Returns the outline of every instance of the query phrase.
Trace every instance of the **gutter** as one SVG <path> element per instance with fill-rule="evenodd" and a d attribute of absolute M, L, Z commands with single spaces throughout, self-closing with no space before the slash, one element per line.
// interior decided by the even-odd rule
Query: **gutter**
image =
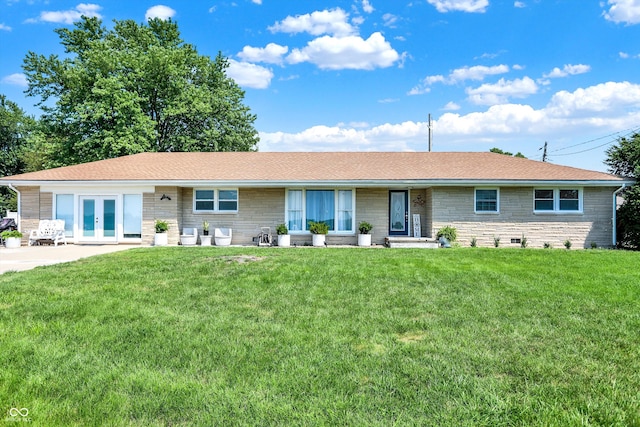
<path fill-rule="evenodd" d="M 21 221 L 21 194 L 19 190 L 11 185 L 12 184 L 7 184 L 8 188 L 17 193 L 17 213 L 18 217 L 16 223 L 17 221 L 17 225 L 19 232 L 21 229 L 20 225 Z"/>
<path fill-rule="evenodd" d="M 617 244 L 617 196 L 620 192 L 626 188 L 626 182 L 620 188 L 613 192 L 613 211 L 612 220 L 613 224 L 612 231 L 612 243 L 614 249 Z"/>

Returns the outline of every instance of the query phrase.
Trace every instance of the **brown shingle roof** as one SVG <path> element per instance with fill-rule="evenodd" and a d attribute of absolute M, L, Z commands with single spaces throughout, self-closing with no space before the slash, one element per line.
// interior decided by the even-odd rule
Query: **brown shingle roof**
<path fill-rule="evenodd" d="M 89 163 L 23 174 L 1 179 L 8 182 L 49 181 L 144 181 L 148 182 L 167 181 L 231 181 L 237 183 L 245 181 L 308 182 L 315 181 L 436 181 L 607 181 L 615 185 L 625 179 L 608 174 L 486 152 L 251 152 L 181 153 L 144 153 Z"/>

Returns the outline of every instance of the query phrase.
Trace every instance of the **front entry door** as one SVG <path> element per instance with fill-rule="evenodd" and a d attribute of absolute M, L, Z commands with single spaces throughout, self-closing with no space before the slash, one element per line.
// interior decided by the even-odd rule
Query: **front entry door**
<path fill-rule="evenodd" d="M 81 221 L 80 228 L 80 236 L 82 241 L 103 242 L 116 242 L 116 198 L 112 196 L 82 196 L 80 199 L 80 217 Z"/>
<path fill-rule="evenodd" d="M 409 236 L 409 223 L 408 200 L 408 190 L 393 190 L 389 192 L 389 235 L 394 236 Z"/>

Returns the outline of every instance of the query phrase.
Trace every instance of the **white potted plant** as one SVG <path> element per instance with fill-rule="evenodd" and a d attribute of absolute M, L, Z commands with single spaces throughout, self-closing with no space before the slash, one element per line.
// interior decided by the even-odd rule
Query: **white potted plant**
<path fill-rule="evenodd" d="M 309 230 L 312 234 L 312 245 L 315 247 L 319 247 L 326 246 L 326 234 L 328 234 L 329 228 L 327 224 L 323 222 L 317 222 L 309 221 Z"/>
<path fill-rule="evenodd" d="M 203 221 L 203 233 L 200 237 L 201 246 L 211 246 L 212 236 L 209 235 L 209 224 L 207 221 Z"/>
<path fill-rule="evenodd" d="M 358 246 L 362 246 L 364 247 L 371 246 L 372 242 L 372 238 L 371 234 L 369 234 L 373 227 L 370 223 L 364 221 L 359 223 L 358 229 L 360 233 L 358 236 Z"/>
<path fill-rule="evenodd" d="M 1 236 L 5 243 L 5 247 L 8 249 L 20 248 L 21 244 L 21 240 L 23 235 L 20 231 L 15 230 L 11 231 L 7 230 L 2 232 Z"/>
<path fill-rule="evenodd" d="M 169 227 L 167 222 L 163 220 L 155 220 L 155 227 L 154 246 L 166 246 L 168 243 L 168 231 Z"/>
<path fill-rule="evenodd" d="M 282 223 L 277 226 L 276 229 L 278 246 L 281 247 L 289 247 L 290 245 L 290 236 L 288 233 L 288 229 L 286 225 L 287 224 Z"/>

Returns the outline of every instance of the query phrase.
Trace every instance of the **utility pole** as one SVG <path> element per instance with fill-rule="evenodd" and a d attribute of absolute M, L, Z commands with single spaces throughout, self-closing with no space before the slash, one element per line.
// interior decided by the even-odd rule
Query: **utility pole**
<path fill-rule="evenodd" d="M 547 158 L 547 141 L 545 141 L 544 146 L 538 150 L 542 149 L 543 151 L 542 162 L 546 162 Z"/>
<path fill-rule="evenodd" d="M 432 150 L 432 134 L 431 119 L 431 115 L 429 112 L 428 117 L 428 151 L 431 152 Z"/>

